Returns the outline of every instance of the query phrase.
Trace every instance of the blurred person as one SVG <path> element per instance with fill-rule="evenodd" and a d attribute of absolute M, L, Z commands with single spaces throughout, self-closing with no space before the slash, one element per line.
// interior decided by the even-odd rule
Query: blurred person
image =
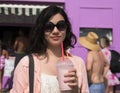
<path fill-rule="evenodd" d="M 0 93 L 2 92 L 2 87 L 1 89 L 2 83 L 2 81 L 3 71 L 5 63 L 5 58 L 7 58 L 8 60 L 9 56 L 8 51 L 7 51 L 5 46 L 3 44 L 1 40 L 0 41 Z"/>
<path fill-rule="evenodd" d="M 13 45 L 15 51 L 19 53 L 20 53 L 24 52 L 26 47 L 25 48 L 26 40 L 25 41 L 26 38 L 23 31 L 21 30 L 19 30 L 18 33 L 18 38 L 17 36 L 14 43 L 14 47 Z"/>
<path fill-rule="evenodd" d="M 120 84 L 120 82 L 118 78 L 112 73 L 110 69 L 109 69 L 106 75 L 106 80 L 107 78 L 106 83 L 106 93 L 114 93 L 113 85 L 114 86 Z M 105 57 L 108 61 L 108 62 L 110 66 L 111 58 L 111 53 L 109 48 L 110 44 L 110 40 L 105 36 L 101 37 L 99 39 L 99 44 L 101 48 L 101 50 L 103 53 Z"/>
<path fill-rule="evenodd" d="M 64 47 L 64 51 L 65 55 L 64 56 L 71 60 L 73 62 L 74 66 L 75 67 L 70 70 L 64 75 L 66 79 L 65 78 L 65 82 L 73 89 L 71 90 L 75 90 L 75 91 L 71 93 L 89 93 L 85 64 L 82 58 L 79 57 L 71 54 L 67 55 L 69 54 L 65 51 L 71 47 L 74 47 L 77 41 L 75 36 L 72 31 L 70 22 L 69 21 L 68 17 L 64 10 L 59 7 L 55 6 L 50 6 L 46 8 L 40 13 L 40 14 L 37 19 L 35 26 L 32 31 L 30 37 L 31 35 L 30 39 L 29 52 L 33 54 L 32 55 L 34 59 L 35 68 L 34 73 L 34 93 L 60 93 L 59 84 L 58 85 L 57 74 L 56 65 L 59 59 L 60 60 L 62 56 L 61 50 L 62 51 L 61 47 L 61 43 L 63 43 Z M 26 56 L 22 58 L 16 68 L 14 74 L 13 82 L 13 86 L 10 92 L 11 93 L 30 93 L 29 88 L 29 78 L 28 69 L 30 69 L 28 65 L 29 61 L 28 56 Z"/>
<path fill-rule="evenodd" d="M 88 51 L 87 57 L 86 62 L 87 60 L 86 65 L 88 77 L 89 87 L 90 93 L 105 93 L 105 83 L 104 85 L 105 79 L 104 81 L 107 72 L 109 68 L 109 65 L 103 54 L 100 50 L 100 48 L 98 44 L 97 45 L 98 36 L 97 34 L 93 32 L 90 32 L 86 35 L 88 36 L 81 36 L 78 40 L 80 44 L 81 45 L 87 49 Z"/>
<path fill-rule="evenodd" d="M 9 53 L 7 49 L 7 45 L 2 43 L 2 56 L 3 54 L 5 58 L 9 59 Z"/>
<path fill-rule="evenodd" d="M 28 46 L 28 40 L 26 36 L 24 34 L 22 30 L 19 30 L 18 34 L 20 35 L 16 38 L 16 39 L 14 43 L 14 47 L 15 55 L 16 59 L 15 57 L 15 67 L 16 67 L 21 58 L 26 55 L 26 50 Z"/>

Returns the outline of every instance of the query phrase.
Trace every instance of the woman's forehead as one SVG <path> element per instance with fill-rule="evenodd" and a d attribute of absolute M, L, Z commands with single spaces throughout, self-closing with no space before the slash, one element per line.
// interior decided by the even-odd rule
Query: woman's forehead
<path fill-rule="evenodd" d="M 49 19 L 50 22 L 55 23 L 56 23 L 61 20 L 64 20 L 64 17 L 59 13 L 56 14 Z"/>

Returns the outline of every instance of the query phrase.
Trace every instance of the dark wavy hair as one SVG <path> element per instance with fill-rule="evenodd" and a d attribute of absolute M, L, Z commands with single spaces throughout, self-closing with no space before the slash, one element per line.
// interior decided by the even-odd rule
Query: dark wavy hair
<path fill-rule="evenodd" d="M 73 47 L 75 46 L 73 45 L 75 45 L 77 41 L 76 37 L 73 33 L 71 28 L 71 24 L 70 23 L 67 15 L 63 9 L 57 6 L 50 6 L 46 8 L 41 12 L 36 21 L 36 23 L 32 30 L 30 34 L 30 39 L 29 52 L 32 53 L 44 54 L 46 53 L 47 45 L 47 44 L 44 33 L 45 33 L 44 31 L 44 27 L 47 22 L 48 22 L 50 18 L 58 13 L 59 13 L 63 16 L 66 23 L 68 24 L 66 32 L 67 33 L 64 41 L 63 42 L 65 51 L 64 49 L 64 53 L 68 48 Z"/>

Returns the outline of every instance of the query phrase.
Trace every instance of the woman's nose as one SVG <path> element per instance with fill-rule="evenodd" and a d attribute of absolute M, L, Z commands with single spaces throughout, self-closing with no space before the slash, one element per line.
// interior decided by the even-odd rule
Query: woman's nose
<path fill-rule="evenodd" d="M 59 33 L 59 31 L 57 27 L 55 26 L 52 32 L 55 33 Z"/>

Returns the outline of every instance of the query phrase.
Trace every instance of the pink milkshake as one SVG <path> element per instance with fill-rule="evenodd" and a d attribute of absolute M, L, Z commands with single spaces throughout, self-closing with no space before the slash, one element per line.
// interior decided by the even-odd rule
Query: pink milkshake
<path fill-rule="evenodd" d="M 60 91 L 67 91 L 64 93 L 68 93 L 66 92 L 71 90 L 72 90 L 71 87 L 69 87 L 67 83 L 64 82 L 65 79 L 64 74 L 68 72 L 69 69 L 73 68 L 73 63 L 68 59 L 63 59 L 65 60 L 61 60 L 57 63 L 56 68 L 57 66 L 58 75 L 58 79 L 60 90 Z M 62 92 L 62 93 L 63 93 L 64 92 Z M 69 93 L 70 93 L 71 92 L 69 92 Z"/>

